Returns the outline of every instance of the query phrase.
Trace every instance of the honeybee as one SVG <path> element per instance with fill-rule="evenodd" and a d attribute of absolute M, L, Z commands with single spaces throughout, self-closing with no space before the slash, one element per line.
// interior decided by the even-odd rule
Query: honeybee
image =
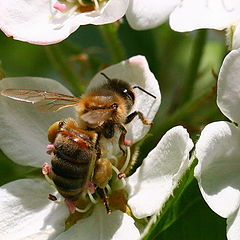
<path fill-rule="evenodd" d="M 60 194 L 64 197 L 70 212 L 74 212 L 75 208 L 75 202 L 80 199 L 85 199 L 86 195 L 90 190 L 90 186 L 93 184 L 92 191 L 95 191 L 95 186 L 101 190 L 105 188 L 112 175 L 112 166 L 110 160 L 105 158 L 101 158 L 101 150 L 98 143 L 99 138 L 97 132 L 81 129 L 75 120 L 71 119 L 67 119 L 65 120 L 56 122 L 48 129 L 48 139 L 50 143 L 48 146 L 48 153 L 51 154 L 51 166 L 45 163 L 42 170 L 44 175 L 48 177 L 54 184 Z M 106 195 L 104 193 L 104 203 L 108 212 L 110 212 L 107 201 Z M 52 194 L 50 198 L 54 198 Z"/>
<path fill-rule="evenodd" d="M 43 167 L 43 172 L 54 184 L 59 192 L 64 198 L 73 202 L 85 197 L 89 189 L 89 185 L 94 184 L 97 188 L 99 196 L 103 196 L 104 203 L 108 212 L 110 212 L 107 201 L 107 198 L 104 189 L 111 178 L 113 166 L 110 160 L 102 156 L 101 149 L 99 142 L 102 137 L 109 139 L 114 137 L 116 128 L 120 131 L 119 144 L 120 149 L 124 152 L 125 138 L 127 132 L 125 125 L 131 122 L 137 115 L 144 125 L 148 125 L 152 124 L 145 117 L 141 111 L 135 111 L 130 113 L 135 101 L 135 95 L 133 89 L 137 88 L 154 98 L 155 96 L 138 86 L 131 87 L 127 82 L 119 79 L 111 79 L 103 73 L 101 73 L 108 81 L 99 87 L 91 90 L 82 96 L 78 97 L 38 90 L 24 89 L 8 89 L 0 91 L 1 95 L 20 101 L 29 102 L 34 104 L 41 103 L 36 107 L 42 110 L 46 110 L 55 112 L 67 107 L 76 107 L 77 121 L 68 119 L 54 123 L 48 130 L 48 138 L 50 143 L 48 146 L 48 151 L 51 155 L 51 166 L 46 163 Z"/>
<path fill-rule="evenodd" d="M 136 111 L 130 113 L 135 101 L 135 94 L 133 90 L 137 88 L 154 98 L 156 97 L 139 86 L 135 86 L 131 87 L 130 84 L 125 81 L 118 79 L 111 79 L 106 74 L 101 73 L 107 80 L 107 82 L 99 87 L 91 90 L 82 96 L 78 97 L 55 93 L 37 90 L 21 89 L 11 89 L 1 90 L 1 95 L 20 101 L 29 102 L 34 104 L 39 103 L 43 103 L 37 107 L 42 110 L 52 111 L 55 112 L 67 107 L 75 107 L 78 119 L 79 126 L 83 129 L 91 131 L 93 130 L 99 134 L 99 137 L 104 137 L 108 139 L 112 138 L 115 134 L 116 129 L 120 130 L 119 145 L 120 149 L 124 152 L 125 138 L 127 131 L 124 125 L 130 123 L 137 115 L 144 125 L 151 125 L 152 123 L 147 120 L 142 112 Z"/>

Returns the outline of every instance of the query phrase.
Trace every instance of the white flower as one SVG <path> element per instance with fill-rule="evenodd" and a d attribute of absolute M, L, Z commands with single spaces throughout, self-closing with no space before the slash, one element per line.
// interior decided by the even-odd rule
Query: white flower
<path fill-rule="evenodd" d="M 240 153 L 239 149 L 240 141 L 240 130 L 238 125 L 224 121 L 220 121 L 209 124 L 205 127 L 202 132 L 199 140 L 196 145 L 196 154 L 199 161 L 195 169 L 195 175 L 198 181 L 201 192 L 205 200 L 213 211 L 225 218 L 227 218 L 227 236 L 229 240 L 239 240 L 240 238 L 239 226 L 240 222 L 240 179 L 239 175 L 240 167 Z M 219 74 L 217 94 L 217 102 L 218 106 L 224 115 L 228 117 L 231 121 L 240 124 L 240 80 L 239 76 L 240 72 L 239 66 L 240 62 L 240 50 L 232 50 L 226 57 L 224 61 Z"/>
<path fill-rule="evenodd" d="M 230 38 L 231 43 L 230 47 L 233 49 L 239 48 L 240 46 L 239 32 L 240 24 L 240 0 L 183 0 L 178 6 L 172 13 L 170 17 L 170 25 L 173 30 L 182 32 L 205 28 L 215 29 L 218 30 L 222 30 L 227 28 L 234 32 L 230 34 Z"/>
<path fill-rule="evenodd" d="M 79 0 L 30 0 L 32 1 L 24 0 L 0 0 L 0 7 L 1 11 L 0 18 L 0 28 L 7 36 L 12 37 L 17 40 L 25 41 L 31 43 L 43 45 L 56 43 L 65 39 L 81 25 L 92 24 L 98 25 L 110 23 L 119 20 L 126 12 L 128 5 L 128 0 L 95 0 L 91 1 Z"/>
<path fill-rule="evenodd" d="M 48 193 L 52 192 L 50 186 L 42 179 L 23 179 L 6 184 L 0 188 L 0 239 L 35 239 L 39 240 L 52 239 L 62 240 L 69 239 L 98 239 L 99 235 L 103 240 L 118 239 L 138 239 L 140 235 L 132 217 L 118 210 L 114 211 L 108 216 L 101 202 L 94 206 L 93 214 L 81 220 L 64 232 L 64 224 L 67 217 L 67 211 L 64 205 L 57 205 L 47 199 Z M 175 127 L 167 132 L 157 146 L 149 154 L 139 169 L 131 176 L 126 179 L 127 183 L 125 190 L 129 193 L 128 203 L 135 217 L 140 218 L 151 215 L 159 211 L 176 186 L 183 173 L 188 168 L 189 151 L 194 147 L 186 130 L 182 127 Z M 1 130 L 0 147 L 12 160 L 20 164 L 27 165 L 39 168 L 49 157 L 45 152 L 48 127 L 55 121 L 74 115 L 73 110 L 68 109 L 49 114 L 36 112 L 33 107 L 27 103 L 18 102 L 1 96 L 0 107 L 1 114 L 0 118 Z M 147 119 L 151 121 L 159 107 L 161 98 L 158 84 L 154 76 L 149 69 L 146 59 L 141 56 L 136 56 L 101 71 L 109 76 L 126 80 L 132 85 L 139 85 L 156 96 L 156 100 L 136 90 L 137 100 L 134 109 L 138 109 L 146 115 Z M 68 90 L 55 81 L 42 78 L 8 78 L 0 81 L 0 88 L 19 88 L 42 89 L 49 91 L 53 91 L 65 94 L 69 94 Z M 127 138 L 135 142 L 142 138 L 150 128 L 142 125 L 140 119 L 135 119 L 128 127 L 128 134 Z M 105 79 L 98 73 L 91 82 L 90 87 L 100 84 Z"/>
<path fill-rule="evenodd" d="M 129 6 L 127 11 L 126 14 L 127 19 L 131 27 L 137 30 L 141 30 L 153 28 L 163 23 L 168 19 L 169 15 L 175 8 L 180 2 L 182 0 L 167 0 L 163 1 L 155 0 L 130 0 L 129 2 Z"/>

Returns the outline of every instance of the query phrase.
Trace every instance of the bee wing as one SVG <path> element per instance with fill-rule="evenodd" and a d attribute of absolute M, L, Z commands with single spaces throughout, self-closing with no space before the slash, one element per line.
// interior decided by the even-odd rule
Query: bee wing
<path fill-rule="evenodd" d="M 80 116 L 80 118 L 89 124 L 98 126 L 102 124 L 105 121 L 111 117 L 113 112 L 113 109 L 100 109 L 98 110 L 92 110 Z"/>
<path fill-rule="evenodd" d="M 8 89 L 4 90 L 1 90 L 0 93 L 3 96 L 5 96 L 18 101 L 28 102 L 34 104 L 38 103 L 42 103 L 43 104 L 36 107 L 40 110 L 56 112 L 66 107 L 70 107 L 76 105 L 80 100 L 80 98 L 72 96 L 61 94 L 50 92 L 38 90 L 24 89 Z"/>

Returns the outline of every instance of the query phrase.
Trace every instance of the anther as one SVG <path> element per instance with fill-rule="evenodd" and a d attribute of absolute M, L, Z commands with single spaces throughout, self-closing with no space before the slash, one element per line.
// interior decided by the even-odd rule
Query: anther
<path fill-rule="evenodd" d="M 57 197 L 51 194 L 49 194 L 48 197 L 49 200 L 53 201 L 57 201 Z"/>
<path fill-rule="evenodd" d="M 121 179 L 122 179 L 126 177 L 126 174 L 121 172 L 118 174 L 118 178 Z"/>
<path fill-rule="evenodd" d="M 48 163 L 44 163 L 42 167 L 42 174 L 45 175 L 49 175 L 50 171 L 51 171 L 51 167 Z"/>
<path fill-rule="evenodd" d="M 95 193 L 95 187 L 93 183 L 91 182 L 89 182 L 88 187 L 88 189 L 91 194 Z"/>
<path fill-rule="evenodd" d="M 53 144 L 48 144 L 47 147 L 47 151 L 46 152 L 47 154 L 51 155 L 55 148 Z"/>
<path fill-rule="evenodd" d="M 66 4 L 62 3 L 61 4 L 58 0 L 53 6 L 53 8 L 56 8 L 54 9 L 61 11 L 59 12 L 64 12 L 67 8 Z"/>
<path fill-rule="evenodd" d="M 131 140 L 125 139 L 124 140 L 124 145 L 129 147 L 130 145 L 131 147 L 132 141 Z"/>

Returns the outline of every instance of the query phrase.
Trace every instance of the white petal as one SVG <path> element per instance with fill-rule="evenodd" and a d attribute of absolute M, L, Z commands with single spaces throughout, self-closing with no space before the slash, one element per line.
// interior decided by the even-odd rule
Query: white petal
<path fill-rule="evenodd" d="M 102 10 L 100 15 L 98 12 L 98 16 L 90 16 L 85 19 L 86 23 L 84 24 L 93 24 L 98 25 L 115 22 L 124 16 L 127 10 L 128 4 L 129 4 L 129 0 L 109 0 Z"/>
<path fill-rule="evenodd" d="M 90 24 L 104 24 L 116 21 L 124 15 L 128 6 L 128 0 L 109 0 L 103 8 L 97 11 L 82 13 L 75 11 L 71 14 L 65 14 L 53 8 L 53 6 L 56 1 L 44 0 L 31 0 L 31 4 L 26 0 L 7 0 L 9 1 L 0 0 L 0 7 L 1 11 L 0 20 L 0 29 L 7 35 L 19 40 L 42 45 L 56 43 L 65 39 L 81 25 Z"/>
<path fill-rule="evenodd" d="M 56 204 L 48 200 L 48 194 L 52 192 L 52 190 L 49 185 L 44 179 L 25 179 L 12 182 L 5 185 L 0 188 L 0 239 L 17 240 L 15 239 L 22 240 L 50 240 L 55 238 L 57 234 L 64 231 L 64 222 L 68 214 L 68 212 L 65 206 Z"/>
<path fill-rule="evenodd" d="M 227 219 L 227 239 L 230 240 L 239 240 L 240 238 L 239 225 L 240 227 L 240 209 L 237 210 L 239 211 L 237 211 Z"/>
<path fill-rule="evenodd" d="M 223 217 L 227 217 L 233 213 L 239 207 L 240 201 L 240 174 L 239 176 L 240 168 L 240 154 L 239 150 L 240 138 L 240 130 L 232 124 L 225 122 L 216 122 L 208 125 L 204 128 L 196 145 L 196 155 L 199 162 L 195 169 L 195 175 L 198 181 L 201 192 L 205 200 L 212 210 Z"/>
<path fill-rule="evenodd" d="M 126 81 L 132 86 L 140 86 L 155 96 L 156 96 L 156 99 L 150 96 L 138 89 L 133 89 L 136 96 L 136 100 L 131 112 L 136 110 L 141 111 L 148 120 L 152 121 L 154 117 L 158 110 L 161 100 L 161 96 L 159 86 L 157 81 L 155 77 L 149 68 L 146 58 L 143 56 L 135 56 L 127 60 L 111 66 L 101 71 L 105 73 L 108 77 L 121 79 Z M 149 129 L 149 126 L 143 125 L 141 121 L 136 117 L 131 123 L 127 125 L 128 134 L 126 138 L 134 142 L 135 142 L 141 139 L 146 134 Z M 90 83 L 89 88 L 97 87 L 106 82 L 106 80 L 99 72 L 93 79 Z"/>
<path fill-rule="evenodd" d="M 211 28 L 221 30 L 225 28 L 239 20 L 240 10 L 240 0 L 184 0 L 172 13 L 170 16 L 170 25 L 173 30 L 182 32 L 186 31 L 190 31 L 203 28 Z"/>
<path fill-rule="evenodd" d="M 239 49 L 240 47 L 240 25 L 239 23 L 234 27 L 236 27 L 234 32 L 233 35 L 232 44 L 231 49 Z"/>
<path fill-rule="evenodd" d="M 0 133 L 0 147 L 9 158 L 20 164 L 36 167 L 40 167 L 43 163 L 49 159 L 49 155 L 46 154 L 46 147 L 48 143 L 47 131 L 51 124 L 59 120 L 75 116 L 73 109 L 68 109 L 60 111 L 56 113 L 46 113 L 37 111 L 33 105 L 29 103 L 19 102 L 0 95 L 0 126 L 1 124 Z M 56 81 L 50 79 L 40 78 L 23 77 L 21 78 L 7 78 L 0 81 L 0 89 L 15 88 L 38 89 L 60 93 L 71 95 L 71 93 L 62 85 Z"/>
<path fill-rule="evenodd" d="M 144 1 L 146 0 L 131 0 L 126 14 L 127 19 L 131 27 L 137 30 L 142 30 L 146 29 L 153 28 L 163 23 L 167 20 L 169 15 L 179 3 L 181 1 L 177 0 L 170 0 L 166 1 L 152 0 Z"/>
<path fill-rule="evenodd" d="M 79 221 L 67 231 L 59 235 L 55 240 L 65 240 L 67 239 L 76 240 L 122 240 L 129 239 L 134 240 L 139 239 L 140 235 L 138 230 L 134 224 L 134 220 L 129 216 L 119 211 L 114 211 L 111 215 L 107 214 L 105 209 L 102 204 L 97 204 L 94 208 L 92 215 L 89 217 Z"/>
<path fill-rule="evenodd" d="M 158 144 L 149 154 L 144 160 L 142 165 L 133 175 L 128 178 L 129 194 L 129 199 L 128 203 L 135 217 L 140 218 L 152 215 L 161 209 L 166 201 L 172 193 L 183 173 L 188 168 L 189 152 L 193 148 L 193 143 L 189 137 L 189 135 L 183 127 L 178 126 L 169 130 L 163 137 Z"/>
<path fill-rule="evenodd" d="M 240 89 L 240 70 L 239 66 L 240 60 L 240 49 L 236 50 L 234 50 L 229 53 L 224 60 L 221 68 L 220 71 L 218 79 L 217 98 L 217 103 L 220 109 L 223 113 L 226 116 L 230 119 L 235 122 L 240 123 L 240 93 L 239 95 Z"/>

